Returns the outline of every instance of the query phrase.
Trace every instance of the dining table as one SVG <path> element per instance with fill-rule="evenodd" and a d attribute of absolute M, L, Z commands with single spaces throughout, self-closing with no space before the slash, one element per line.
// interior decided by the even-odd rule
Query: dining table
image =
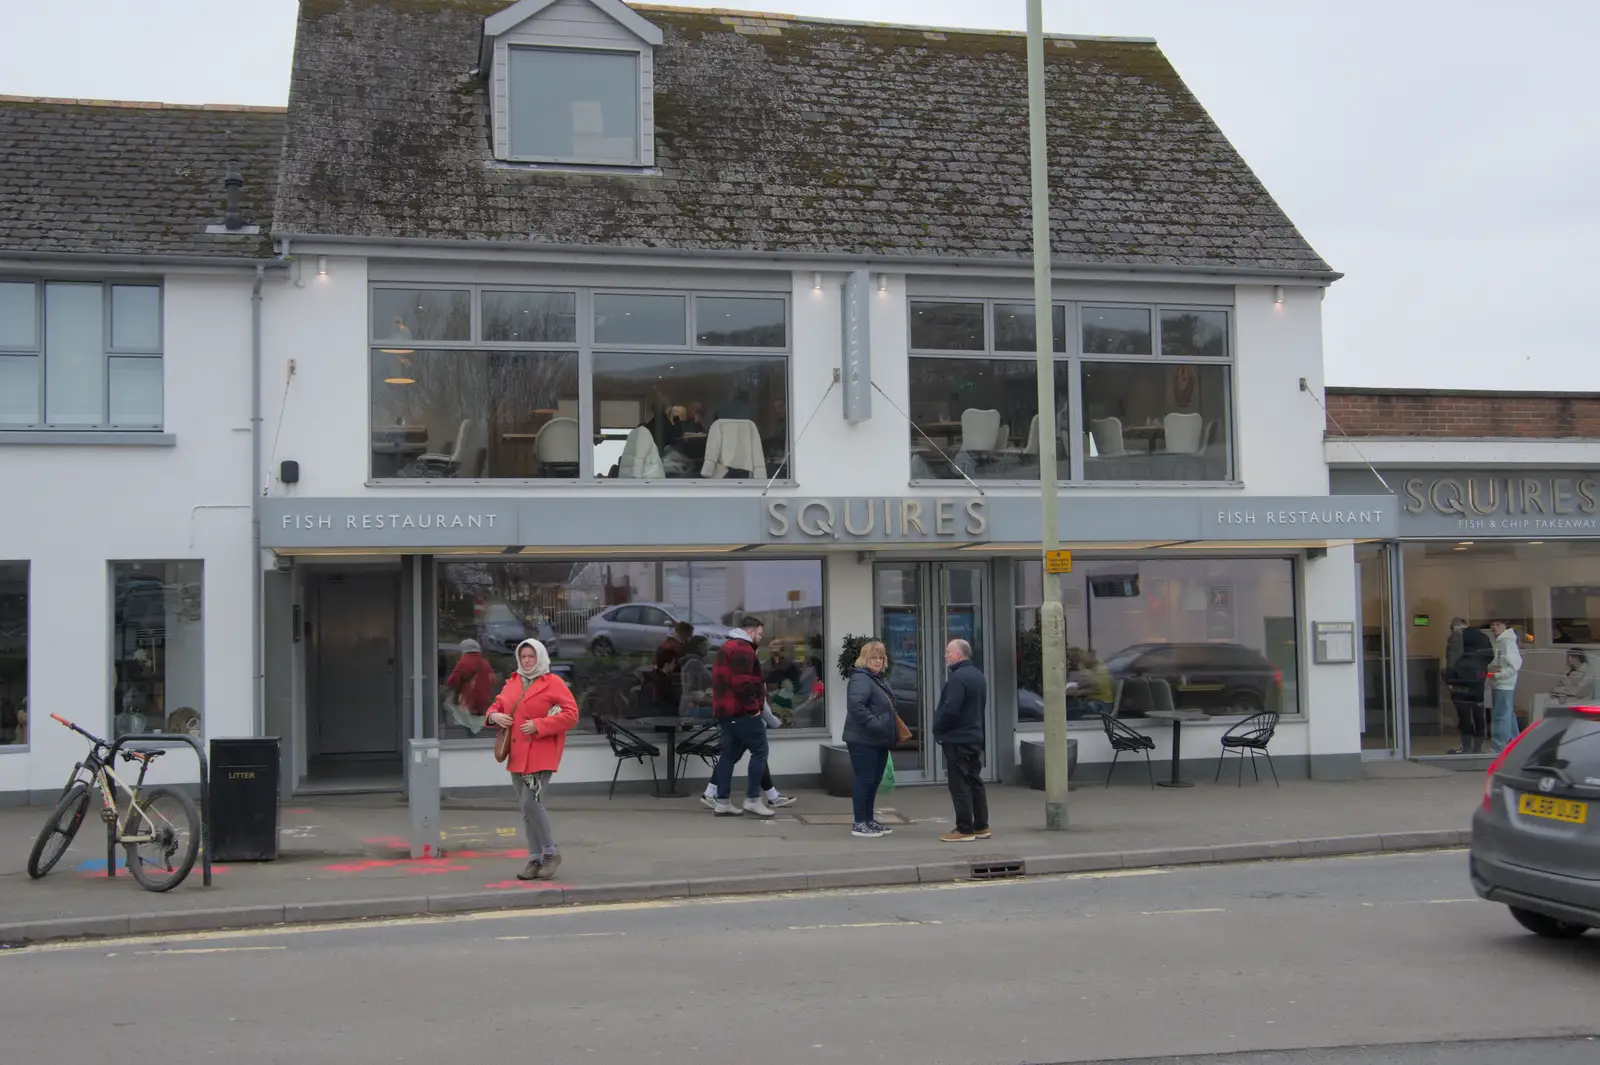
<path fill-rule="evenodd" d="M 1188 709 L 1159 710 L 1145 710 L 1143 716 L 1154 719 L 1169 721 L 1172 726 L 1171 774 L 1168 780 L 1157 781 L 1158 786 L 1172 788 L 1185 788 L 1194 786 L 1193 782 L 1181 778 L 1180 773 L 1182 727 L 1184 722 L 1196 722 L 1208 720 L 1210 716 L 1203 711 Z"/>
<path fill-rule="evenodd" d="M 706 718 L 675 715 L 655 715 L 637 718 L 630 723 L 649 728 L 666 736 L 664 755 L 667 759 L 666 774 L 666 791 L 663 795 L 658 789 L 657 797 L 681 797 L 683 793 L 678 790 L 679 779 L 677 771 L 678 759 L 676 752 L 678 730 L 686 728 L 703 727 L 711 722 Z"/>

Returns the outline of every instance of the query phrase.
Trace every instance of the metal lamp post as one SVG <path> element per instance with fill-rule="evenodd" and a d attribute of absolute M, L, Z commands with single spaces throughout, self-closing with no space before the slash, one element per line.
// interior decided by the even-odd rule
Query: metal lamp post
<path fill-rule="evenodd" d="M 1045 737 L 1045 828 L 1060 831 L 1068 828 L 1068 745 L 1066 731 L 1066 648 L 1064 612 L 1058 579 L 1049 572 L 1050 553 L 1060 548 L 1057 479 L 1058 435 L 1054 388 L 1053 331 L 1045 81 L 1042 0 L 1027 0 L 1027 62 L 1032 236 L 1041 502 L 1042 514 L 1041 547 L 1044 592 L 1040 615 Z"/>

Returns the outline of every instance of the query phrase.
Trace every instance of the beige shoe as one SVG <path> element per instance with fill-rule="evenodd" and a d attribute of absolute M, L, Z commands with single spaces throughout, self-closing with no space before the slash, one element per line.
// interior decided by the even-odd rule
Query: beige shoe
<path fill-rule="evenodd" d="M 941 835 L 939 839 L 944 842 L 971 842 L 978 838 L 975 834 L 962 832 L 958 830 L 952 830 Z"/>

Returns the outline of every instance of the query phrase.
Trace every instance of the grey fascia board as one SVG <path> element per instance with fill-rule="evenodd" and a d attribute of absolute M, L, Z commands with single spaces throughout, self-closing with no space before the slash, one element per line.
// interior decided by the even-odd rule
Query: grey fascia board
<path fill-rule="evenodd" d="M 81 446 L 110 447 L 175 447 L 177 435 L 167 432 L 96 430 L 8 430 L 0 432 L 0 446 Z"/>
<path fill-rule="evenodd" d="M 618 0 L 586 0 L 593 6 L 648 44 L 658 46 L 662 44 L 663 34 L 659 28 Z M 557 0 L 522 0 L 484 19 L 483 34 L 486 38 L 498 37 L 535 17 L 553 4 Z"/>
<path fill-rule="evenodd" d="M 189 255 L 170 255 L 158 253 L 120 253 L 64 252 L 7 248 L 0 248 L 0 262 L 57 263 L 65 265 L 113 265 L 222 268 L 254 270 L 258 265 L 269 269 L 284 268 L 289 264 L 279 257 L 252 257 Z"/>
<path fill-rule="evenodd" d="M 450 258 L 480 258 L 487 250 L 502 256 L 519 254 L 531 258 L 559 258 L 563 263 L 604 262 L 637 259 L 641 265 L 659 259 L 719 261 L 741 264 L 764 263 L 780 268 L 844 271 L 861 268 L 894 268 L 912 272 L 952 272 L 1032 274 L 1031 258 L 889 255 L 818 252 L 782 252 L 637 246 L 612 246 L 524 242 L 479 239 L 407 238 L 289 232 L 276 232 L 273 239 L 312 245 L 353 246 L 404 253 L 449 253 Z M 1327 285 L 1345 276 L 1337 271 L 1281 270 L 1267 268 L 1154 264 L 1113 264 L 1060 258 L 1052 260 L 1052 268 L 1081 278 L 1102 275 L 1109 277 L 1172 275 L 1179 278 L 1212 277 L 1222 280 L 1238 279 L 1246 283 L 1287 280 Z"/>

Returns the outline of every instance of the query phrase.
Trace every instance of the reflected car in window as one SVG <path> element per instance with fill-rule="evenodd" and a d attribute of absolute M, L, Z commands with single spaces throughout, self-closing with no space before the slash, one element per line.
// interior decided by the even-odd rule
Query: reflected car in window
<path fill-rule="evenodd" d="M 1258 651 L 1236 642 L 1146 643 L 1123 648 L 1105 662 L 1114 680 L 1141 678 L 1165 680 L 1171 688 L 1174 708 L 1201 710 L 1217 716 L 1255 713 L 1264 710 L 1282 710 L 1282 671 Z M 1136 716 L 1145 707 L 1130 707 L 1124 703 L 1117 716 Z"/>
<path fill-rule="evenodd" d="M 693 625 L 696 635 L 705 635 L 712 650 L 721 646 L 728 638 L 729 628 L 695 611 L 669 603 L 647 603 L 624 604 L 607 609 L 589 620 L 586 627 L 587 645 L 591 654 L 601 658 L 615 653 L 634 654 L 652 654 L 680 621 Z"/>

